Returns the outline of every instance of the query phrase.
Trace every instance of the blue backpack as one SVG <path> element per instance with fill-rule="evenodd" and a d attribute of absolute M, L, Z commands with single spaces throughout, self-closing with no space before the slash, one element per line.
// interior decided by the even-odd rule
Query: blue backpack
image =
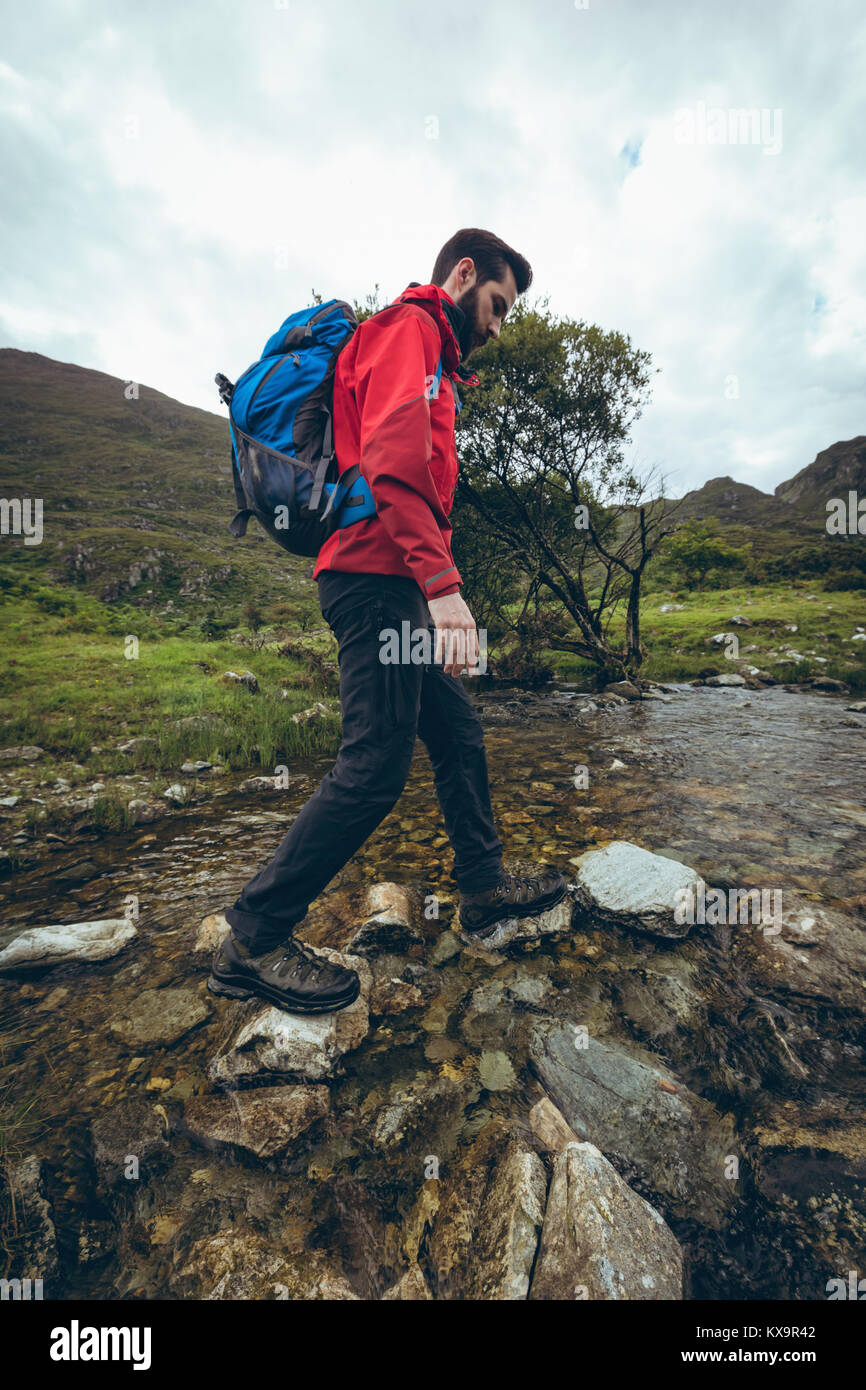
<path fill-rule="evenodd" d="M 266 344 L 262 356 L 245 371 L 234 385 L 219 372 L 215 378 L 222 401 L 228 406 L 234 488 L 238 510 L 228 528 L 236 538 L 245 535 L 251 514 L 281 547 L 296 555 L 315 556 L 334 531 L 377 513 L 373 497 L 357 463 L 340 476 L 333 446 L 332 412 L 334 371 L 337 357 L 358 326 L 352 307 L 345 301 L 334 299 L 290 315 Z M 443 365 L 440 359 L 430 395 L 437 393 Z"/>

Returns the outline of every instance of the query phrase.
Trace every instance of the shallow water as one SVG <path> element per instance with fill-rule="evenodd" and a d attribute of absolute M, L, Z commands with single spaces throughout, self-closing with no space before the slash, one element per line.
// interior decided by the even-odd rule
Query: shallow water
<path fill-rule="evenodd" d="M 130 895 L 137 897 L 139 937 L 120 957 L 101 964 L 22 973 L 0 984 L 3 1033 L 0 1079 L 17 1097 L 38 1093 L 47 1127 L 31 1148 L 45 1157 L 66 1276 L 51 1296 L 170 1295 L 171 1246 L 157 1241 L 76 1269 L 75 1245 L 82 1218 L 112 1221 L 118 1214 L 95 1197 L 87 1123 L 123 1098 L 138 1094 L 165 1105 L 167 1125 L 189 1095 L 211 1091 L 205 1068 L 238 1007 L 206 996 L 207 957 L 191 955 L 191 941 L 201 917 L 224 908 L 268 856 L 333 759 L 321 758 L 291 767 L 310 780 L 274 794 L 224 796 L 123 836 L 84 839 L 3 883 L 3 937 L 14 927 L 120 916 Z M 623 838 L 686 861 L 719 886 L 781 888 L 854 913 L 866 906 L 863 782 L 866 729 L 845 726 L 845 699 L 777 688 L 758 692 L 670 687 L 670 702 L 643 702 L 583 716 L 575 712 L 589 698 L 562 687 L 537 696 L 479 686 L 470 692 L 482 711 L 496 818 L 509 860 L 554 862 L 573 877 L 569 860 L 597 845 Z M 340 1250 L 345 1267 L 363 1296 L 382 1294 L 378 1244 L 388 1221 L 399 1220 L 414 1193 L 404 1167 L 366 1159 L 351 1116 L 387 1106 L 391 1087 L 450 1068 L 474 1078 L 483 1053 L 504 1051 L 513 1068 L 514 1082 L 497 1091 L 476 1083 L 466 1089 L 461 1143 L 493 1113 L 521 1123 L 541 1092 L 526 1062 L 525 1033 L 495 1012 L 476 1038 L 459 1021 L 461 1001 L 494 973 L 550 981 L 594 1003 L 603 998 L 612 1037 L 635 1037 L 615 1008 L 627 972 L 643 961 L 677 959 L 699 972 L 711 1029 L 693 1051 L 669 1036 L 651 1046 L 692 1087 L 750 1127 L 768 1095 L 809 1107 L 837 1096 L 839 1114 L 862 1113 L 866 1091 L 859 1042 L 849 1020 L 818 1020 L 805 1009 L 801 1046 L 808 1076 L 775 1075 L 757 1030 L 742 1023 L 756 996 L 731 975 L 722 954 L 693 939 L 675 946 L 594 934 L 597 951 L 577 960 L 560 942 L 501 967 L 462 955 L 440 968 L 436 1006 L 382 1021 L 347 1063 L 332 1088 L 342 1133 L 312 1159 L 332 1174 L 313 1214 L 304 1172 L 216 1160 L 180 1134 L 172 1138 L 172 1164 L 153 1202 L 181 1212 L 192 1199 L 194 1173 L 211 1173 L 211 1227 L 255 1206 L 262 1229 L 282 1231 L 287 1205 L 297 1210 L 294 1241 Z M 723 1232 L 712 1236 L 671 1221 L 688 1254 L 692 1297 L 821 1297 L 821 1270 L 777 1202 L 752 1192 Z M 407 789 L 394 811 L 320 898 L 310 914 L 312 940 L 333 941 L 334 924 L 366 883 L 393 878 L 440 897 L 441 915 L 426 946 L 447 926 L 454 898 L 448 847 L 423 746 L 419 742 Z M 171 1047 L 134 1053 L 108 1030 L 141 988 L 193 984 L 209 1003 L 210 1019 Z M 823 1200 L 827 1183 L 853 1201 L 860 1220 L 863 1185 L 793 1154 L 781 1188 Z M 589 769 L 586 790 L 572 783 L 578 766 Z"/>

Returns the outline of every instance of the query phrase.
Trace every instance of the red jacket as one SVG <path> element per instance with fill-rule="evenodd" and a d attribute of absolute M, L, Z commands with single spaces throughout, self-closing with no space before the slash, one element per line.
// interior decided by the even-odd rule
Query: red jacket
<path fill-rule="evenodd" d="M 449 518 L 458 474 L 455 438 L 455 398 L 451 380 L 478 382 L 465 368 L 458 372 L 461 351 L 443 305 L 460 314 L 449 295 L 437 285 L 412 285 L 384 310 L 360 324 L 337 360 L 334 381 L 334 446 L 340 474 L 357 462 L 375 501 L 377 514 L 336 531 L 320 549 L 313 572 L 314 579 L 324 570 L 379 573 L 416 579 L 426 600 L 457 591 L 462 581 L 451 554 Z M 429 398 L 440 355 L 443 369 L 438 394 Z"/>

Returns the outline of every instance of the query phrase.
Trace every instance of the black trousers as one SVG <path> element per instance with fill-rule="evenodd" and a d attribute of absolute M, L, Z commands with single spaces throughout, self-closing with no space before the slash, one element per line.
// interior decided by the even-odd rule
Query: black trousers
<path fill-rule="evenodd" d="M 460 679 L 445 673 L 442 662 L 434 663 L 433 622 L 416 581 L 395 576 L 324 571 L 318 581 L 322 613 L 338 640 L 339 652 L 342 740 L 335 765 L 300 811 L 269 863 L 245 886 L 234 905 L 224 913 L 236 936 L 257 954 L 283 941 L 317 896 L 386 817 L 404 790 L 418 734 L 427 748 L 447 833 L 454 852 L 454 878 L 462 892 L 483 892 L 501 880 L 503 846 L 496 829 L 491 806 L 482 724 Z M 380 633 L 389 628 L 400 634 L 408 620 L 407 637 L 427 628 L 430 634 L 430 661 L 382 663 Z"/>

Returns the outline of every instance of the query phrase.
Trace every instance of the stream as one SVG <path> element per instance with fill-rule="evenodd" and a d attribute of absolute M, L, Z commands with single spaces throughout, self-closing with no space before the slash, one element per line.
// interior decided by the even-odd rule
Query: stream
<path fill-rule="evenodd" d="M 123 835 L 86 835 L 3 881 L 0 946 L 24 927 L 136 915 L 137 938 L 109 961 L 17 970 L 0 981 L 0 1088 L 15 1101 L 36 1096 L 42 1127 L 27 1150 L 39 1155 L 56 1233 L 57 1264 L 46 1297 L 205 1297 L 222 1271 L 207 1243 L 222 1231 L 239 1231 L 260 1264 L 265 1248 L 298 1267 L 322 1253 L 360 1298 L 380 1298 L 405 1269 L 408 1232 L 416 1231 L 426 1155 L 439 1154 L 443 1172 L 458 1172 L 470 1145 L 494 1121 L 534 1145 L 527 1115 L 544 1092 L 531 1041 L 540 1020 L 583 1021 L 605 1044 L 659 1062 L 732 1124 L 742 1165 L 734 1201 L 712 1218 L 671 1197 L 646 1165 L 617 1151 L 615 1166 L 661 1211 L 686 1253 L 687 1298 L 823 1299 L 827 1279 L 866 1272 L 866 1172 L 862 1011 L 786 986 L 771 990 L 753 976 L 730 927 L 695 926 L 682 942 L 592 927 L 500 956 L 466 948 L 447 930 L 457 903 L 451 861 L 425 750 L 419 741 L 407 788 L 394 810 L 312 907 L 303 934 L 315 945 L 344 946 L 370 884 L 405 884 L 418 903 L 435 894 L 439 917 L 421 919 L 418 941 L 368 956 L 375 980 L 399 978 L 417 989 L 409 1006 L 375 1014 L 366 1036 L 329 1078 L 330 1119 L 279 1158 L 265 1159 L 204 1139 L 183 1118 L 192 1099 L 222 1094 L 207 1064 L 253 1007 L 215 999 L 205 991 L 209 956 L 192 948 L 201 919 L 223 910 L 278 844 L 289 822 L 333 763 L 330 757 L 292 763 L 289 789 L 252 795 L 234 790 Z M 667 685 L 665 698 L 581 712 L 593 698 L 561 682 L 540 693 L 466 683 L 484 723 L 493 802 L 508 866 L 553 862 L 572 880 L 578 855 L 621 839 L 690 865 L 716 887 L 774 888 L 862 921 L 866 900 L 865 718 L 846 716 L 846 697 L 774 688 L 752 691 Z M 157 1114 L 156 1160 L 141 1180 L 107 1184 L 94 1154 L 92 1123 L 117 1115 L 119 1133 L 134 1102 Z M 115 1029 L 143 989 L 195 990 L 207 1016 L 166 1044 L 133 1044 Z M 420 1235 L 412 1247 L 438 1298 L 464 1296 L 436 1273 L 435 1236 Z M 399 1138 L 382 1138 L 395 1105 L 407 1119 Z M 575 786 L 575 770 L 584 767 L 589 785 Z"/>

